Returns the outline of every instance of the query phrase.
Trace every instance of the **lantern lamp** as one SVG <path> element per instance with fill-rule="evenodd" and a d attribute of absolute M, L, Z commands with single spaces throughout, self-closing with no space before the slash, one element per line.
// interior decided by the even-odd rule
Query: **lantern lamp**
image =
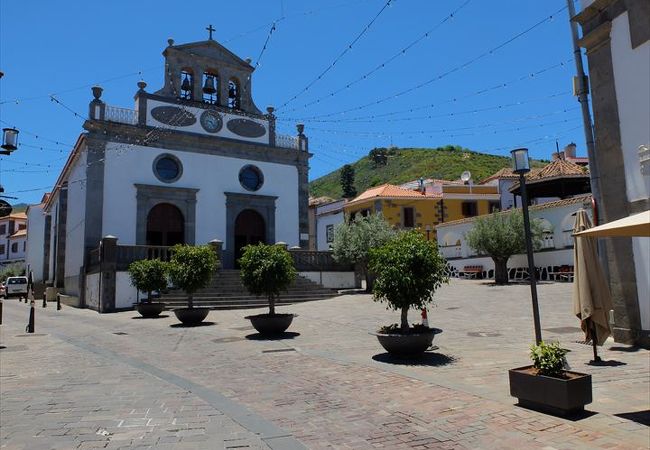
<path fill-rule="evenodd" d="M 513 162 L 514 167 L 513 168 L 514 173 L 520 174 L 524 174 L 530 172 L 530 166 L 527 148 L 519 148 L 511 151 Z"/>
<path fill-rule="evenodd" d="M 3 128 L 3 137 L 2 144 L 1 148 L 5 150 L 2 154 L 9 154 L 17 149 L 17 138 L 19 131 L 14 128 Z"/>

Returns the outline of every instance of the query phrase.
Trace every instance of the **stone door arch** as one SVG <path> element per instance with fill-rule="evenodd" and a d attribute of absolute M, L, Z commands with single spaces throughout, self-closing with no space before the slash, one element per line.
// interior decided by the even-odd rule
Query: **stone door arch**
<path fill-rule="evenodd" d="M 181 211 L 174 205 L 167 203 L 160 203 L 151 208 L 147 216 L 146 235 L 146 245 L 172 246 L 176 244 L 185 244 L 185 219 Z"/>

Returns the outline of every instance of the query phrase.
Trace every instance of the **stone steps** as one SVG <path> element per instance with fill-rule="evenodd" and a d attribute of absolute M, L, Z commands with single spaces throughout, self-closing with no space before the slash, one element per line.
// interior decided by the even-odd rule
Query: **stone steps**
<path fill-rule="evenodd" d="M 241 282 L 238 270 L 224 270 L 217 275 L 209 287 L 198 291 L 193 296 L 194 306 L 215 309 L 237 309 L 269 307 L 266 298 L 249 294 Z M 277 306 L 328 299 L 339 295 L 335 290 L 326 288 L 306 278 L 298 276 L 295 281 L 286 291 L 281 293 L 276 303 Z M 160 300 L 169 309 L 187 307 L 187 295 L 181 290 L 171 290 L 161 295 Z"/>

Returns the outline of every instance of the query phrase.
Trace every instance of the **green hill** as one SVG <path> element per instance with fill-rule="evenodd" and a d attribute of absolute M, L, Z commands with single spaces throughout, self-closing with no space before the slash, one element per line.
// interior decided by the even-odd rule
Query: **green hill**
<path fill-rule="evenodd" d="M 370 156 L 366 156 L 351 164 L 355 170 L 355 186 L 358 194 L 371 187 L 387 183 L 400 184 L 423 177 L 450 180 L 459 180 L 462 172 L 467 170 L 471 172 L 473 181 L 477 182 L 493 174 L 503 167 L 511 167 L 511 159 L 508 157 L 485 154 L 460 147 L 448 145 L 444 147 L 432 148 L 402 148 L 376 149 L 386 155 L 385 164 L 375 163 Z M 340 168 L 310 182 L 310 196 L 314 197 L 327 196 L 334 198 L 341 198 L 342 194 L 340 183 Z M 540 167 L 545 164 L 536 160 L 531 164 L 535 167 Z"/>

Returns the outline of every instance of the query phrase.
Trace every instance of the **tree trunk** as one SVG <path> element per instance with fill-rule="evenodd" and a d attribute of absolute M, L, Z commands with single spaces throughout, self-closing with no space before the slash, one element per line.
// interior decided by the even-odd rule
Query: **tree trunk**
<path fill-rule="evenodd" d="M 193 307 L 193 295 L 192 293 L 188 293 L 188 308 L 192 309 Z"/>
<path fill-rule="evenodd" d="M 495 267 L 495 283 L 501 285 L 508 284 L 509 280 L 507 264 L 508 259 L 500 258 L 493 258 L 494 263 Z"/>
<path fill-rule="evenodd" d="M 274 316 L 275 314 L 275 299 L 273 295 L 269 295 L 268 299 L 269 303 L 269 314 L 270 316 Z"/>
<path fill-rule="evenodd" d="M 408 307 L 403 307 L 401 310 L 401 327 L 403 332 L 406 333 L 409 327 L 408 320 Z"/>
<path fill-rule="evenodd" d="M 147 303 L 151 303 L 151 292 L 153 291 L 147 291 Z"/>
<path fill-rule="evenodd" d="M 367 293 L 371 293 L 372 291 L 375 279 L 376 278 L 374 274 L 368 273 L 370 272 L 366 269 L 365 273 L 366 287 L 366 291 Z"/>

